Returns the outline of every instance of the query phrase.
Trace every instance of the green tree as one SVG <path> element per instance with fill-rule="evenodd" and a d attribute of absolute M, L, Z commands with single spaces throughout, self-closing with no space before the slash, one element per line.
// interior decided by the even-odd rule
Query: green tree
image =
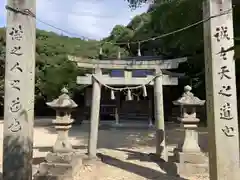
<path fill-rule="evenodd" d="M 72 92 L 78 91 L 82 88 L 76 84 L 76 77 L 79 75 L 83 75 L 87 71 L 77 67 L 76 63 L 70 62 L 67 58 L 68 55 L 78 56 L 91 59 L 98 58 L 99 54 L 99 50 L 101 46 L 103 47 L 104 57 L 116 57 L 119 51 L 126 54 L 126 50 L 125 50 L 111 44 L 106 44 L 102 46 L 102 42 L 93 40 L 86 41 L 79 38 L 69 38 L 71 37 L 57 35 L 56 33 L 43 31 L 44 30 L 37 30 L 36 35 L 36 78 L 35 91 L 36 99 L 41 99 L 50 100 L 58 96 L 62 87 L 67 86 L 71 93 Z M 5 37 L 5 29 L 0 27 L 0 103 L 4 102 L 3 101 L 4 87 L 4 73 L 5 51 L 6 40 Z"/>
<path fill-rule="evenodd" d="M 82 75 L 87 71 L 77 67 L 75 63 L 68 61 L 67 56 L 70 55 L 78 56 L 91 59 L 98 58 L 99 54 L 99 49 L 102 42 L 92 40 L 88 41 L 82 40 L 78 38 L 71 38 L 64 36 L 60 36 L 54 33 L 38 30 L 37 33 L 36 56 L 36 97 L 48 99 L 53 99 L 59 94 L 62 87 L 66 85 L 71 92 L 77 91 L 80 87 L 76 83 L 76 78 L 78 75 Z M 118 47 L 108 44 L 103 47 L 104 56 L 117 56 Z"/>
<path fill-rule="evenodd" d="M 149 54 L 154 55 L 164 55 L 171 58 L 186 56 L 188 57 L 188 62 L 182 65 L 179 70 L 186 73 L 190 78 L 188 83 L 192 83 L 196 87 L 200 89 L 204 88 L 204 79 L 205 81 L 204 72 L 204 55 L 203 32 L 203 24 L 199 24 L 199 25 L 163 38 L 147 42 L 141 43 L 141 50 L 143 55 Z M 148 17 L 141 27 L 136 29 L 135 28 L 133 37 L 128 41 L 135 41 L 148 39 L 168 33 L 188 26 L 189 25 L 202 20 L 202 1 L 192 1 L 186 0 L 180 1 L 174 0 L 170 1 L 160 0 L 155 0 L 150 6 L 148 10 Z M 233 7 L 235 39 L 235 46 L 230 48 L 235 50 L 235 58 L 238 60 L 240 56 L 239 46 L 240 32 L 239 26 L 240 22 L 238 17 L 240 16 L 240 5 Z M 143 3 L 150 2 L 146 0 L 129 0 L 130 5 L 132 8 L 136 8 Z M 138 46 L 136 44 L 131 46 L 131 52 L 136 54 Z M 240 70 L 239 61 L 236 61 L 237 77 Z M 203 91 L 199 91 L 200 97 L 205 95 Z M 139 22 L 139 16 L 136 16 L 137 22 Z M 134 24 L 133 21 L 128 24 Z"/>

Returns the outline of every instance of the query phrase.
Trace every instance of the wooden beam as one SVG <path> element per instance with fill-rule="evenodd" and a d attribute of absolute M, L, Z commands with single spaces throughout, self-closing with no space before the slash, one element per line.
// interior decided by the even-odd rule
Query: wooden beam
<path fill-rule="evenodd" d="M 120 60 L 116 59 L 110 60 L 104 60 L 90 59 L 78 57 L 71 56 L 67 56 L 70 61 L 76 62 L 79 67 L 84 68 L 88 68 L 92 69 L 96 68 L 107 69 L 174 69 L 178 68 L 179 64 L 187 61 L 187 57 L 173 59 L 165 60 L 139 60 L 135 59 L 127 60 Z"/>
<path fill-rule="evenodd" d="M 161 70 L 163 75 L 166 75 L 174 77 L 183 78 L 190 78 L 184 73 L 170 72 L 170 71 L 162 69 L 163 70 Z"/>
<path fill-rule="evenodd" d="M 132 78 L 115 77 L 111 77 L 104 75 L 106 76 L 100 76 L 96 77 L 101 81 L 101 83 L 109 85 L 138 85 L 145 84 L 152 80 L 154 76 L 148 76 L 145 78 Z M 172 77 L 167 75 L 163 75 L 163 85 L 178 85 L 178 78 L 176 77 Z M 93 80 L 92 81 L 92 76 L 88 75 L 89 76 L 78 76 L 77 79 L 77 84 L 85 84 L 89 85 L 92 84 Z M 152 82 L 148 85 L 153 85 L 153 80 Z"/>

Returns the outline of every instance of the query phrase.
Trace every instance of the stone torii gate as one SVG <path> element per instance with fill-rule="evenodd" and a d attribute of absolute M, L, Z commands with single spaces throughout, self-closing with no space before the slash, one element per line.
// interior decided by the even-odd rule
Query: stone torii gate
<path fill-rule="evenodd" d="M 68 56 L 68 59 L 77 63 L 78 67 L 85 68 L 94 69 L 95 71 L 94 75 L 78 76 L 77 79 L 77 84 L 93 84 L 92 96 L 91 117 L 90 134 L 89 139 L 88 154 L 89 158 L 95 158 L 96 156 L 98 135 L 99 115 L 100 108 L 101 90 L 101 84 L 118 86 L 121 85 L 146 85 L 147 83 L 154 86 L 154 105 L 155 113 L 156 135 L 156 153 L 158 156 L 166 161 L 168 160 L 168 156 L 166 147 L 165 142 L 165 137 L 163 97 L 162 85 L 178 85 L 178 77 L 173 77 L 174 73 L 167 71 L 167 69 L 177 69 L 180 63 L 187 61 L 187 58 L 180 58 L 167 60 L 163 60 L 159 57 L 142 56 L 130 58 L 120 59 L 94 60 L 78 57 Z M 124 70 L 124 77 L 111 77 L 111 76 L 102 74 L 102 69 L 113 69 Z M 155 70 L 154 76 L 149 74 L 146 78 L 132 77 L 132 70 L 142 70 Z"/>

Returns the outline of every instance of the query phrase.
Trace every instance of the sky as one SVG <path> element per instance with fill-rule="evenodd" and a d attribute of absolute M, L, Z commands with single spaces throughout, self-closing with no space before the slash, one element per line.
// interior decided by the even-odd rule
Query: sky
<path fill-rule="evenodd" d="M 129 8 L 127 3 L 123 0 L 37 0 L 37 19 L 69 32 L 70 34 L 65 33 L 51 27 L 47 25 L 37 21 L 37 28 L 49 31 L 53 31 L 60 34 L 71 36 L 81 37 L 82 36 L 91 39 L 100 39 L 109 35 L 113 27 L 117 24 L 127 25 L 129 22 L 135 15 L 140 14 L 146 11 L 148 7 L 147 4 L 133 11 Z M 6 26 L 6 9 L 5 11 L 6 0 L 0 0 L 0 27 Z"/>

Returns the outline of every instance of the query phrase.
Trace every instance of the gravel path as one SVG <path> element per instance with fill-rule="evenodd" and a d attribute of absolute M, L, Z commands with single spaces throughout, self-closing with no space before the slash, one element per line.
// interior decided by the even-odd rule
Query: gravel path
<path fill-rule="evenodd" d="M 137 127 L 114 129 L 107 126 L 102 126 L 99 131 L 98 150 L 99 156 L 102 160 L 91 166 L 83 166 L 76 175 L 75 180 L 148 180 L 182 180 L 186 179 L 193 180 L 209 180 L 208 175 L 198 175 L 191 177 L 184 177 L 184 175 L 178 176 L 175 163 L 157 163 L 152 161 L 149 157 L 149 153 L 153 153 L 155 151 L 154 147 L 155 143 L 154 134 L 154 130 L 152 129 Z M 39 163 L 43 162 L 46 155 L 50 150 L 55 141 L 57 136 L 55 130 L 50 127 L 35 127 L 34 132 L 34 158 L 33 163 L 34 171 L 36 171 Z M 86 152 L 88 137 L 88 125 L 83 125 L 81 126 L 74 126 L 70 132 L 70 139 L 74 147 L 84 154 Z M 172 150 L 183 137 L 183 131 L 169 126 L 166 132 L 166 138 L 170 156 Z M 205 132 L 201 130 L 200 143 L 203 150 L 206 150 L 207 141 Z M 2 152 L 2 133 L 0 137 L 1 144 L 0 145 Z M 0 124 L 0 130 L 2 130 L 2 124 Z M 2 155 L 0 160 L 2 161 Z M 167 171 L 167 176 L 165 172 L 165 171 Z"/>

